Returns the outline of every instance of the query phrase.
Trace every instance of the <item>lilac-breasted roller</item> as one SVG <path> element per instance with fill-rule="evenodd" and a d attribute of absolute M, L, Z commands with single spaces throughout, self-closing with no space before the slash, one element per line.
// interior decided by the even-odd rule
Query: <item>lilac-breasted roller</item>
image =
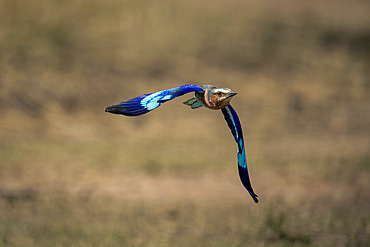
<path fill-rule="evenodd" d="M 165 90 L 142 95 L 132 99 L 106 107 L 105 111 L 110 113 L 128 116 L 138 116 L 149 112 L 170 100 L 190 92 L 195 92 L 195 96 L 183 103 L 189 106 L 193 109 L 198 108 L 203 106 L 210 109 L 217 110 L 221 110 L 238 146 L 238 151 L 237 155 L 239 176 L 242 183 L 256 203 L 258 202 L 257 196 L 254 192 L 249 177 L 243 135 L 241 124 L 237 114 L 230 104 L 230 100 L 238 93 L 227 88 L 220 88 L 210 85 L 206 85 L 202 87 L 195 85 L 183 85 L 178 87 Z"/>

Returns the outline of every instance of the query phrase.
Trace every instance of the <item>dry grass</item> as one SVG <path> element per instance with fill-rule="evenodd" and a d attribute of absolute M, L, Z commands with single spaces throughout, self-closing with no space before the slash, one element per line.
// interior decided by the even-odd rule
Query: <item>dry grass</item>
<path fill-rule="evenodd" d="M 274 1 L 162 1 L 39 1 L 0 1 L 0 219 L 0 246 L 369 246 L 370 160 L 370 103 L 369 99 L 370 31 L 369 4 L 364 1 L 347 1 L 303 2 L 294 0 Z M 232 88 L 240 93 L 232 100 L 244 126 L 252 183 L 261 201 L 256 206 L 241 186 L 236 173 L 236 146 L 221 113 L 204 109 L 192 110 L 180 104 L 185 97 L 166 104 L 150 114 L 135 119 L 104 114 L 104 106 L 144 93 L 176 86 L 184 82 L 209 83 Z"/>

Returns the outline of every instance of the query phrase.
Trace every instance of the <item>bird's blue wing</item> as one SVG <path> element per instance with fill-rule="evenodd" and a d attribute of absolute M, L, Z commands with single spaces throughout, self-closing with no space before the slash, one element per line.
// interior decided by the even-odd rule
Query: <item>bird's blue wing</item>
<path fill-rule="evenodd" d="M 183 95 L 190 92 L 200 91 L 204 91 L 200 86 L 194 85 L 183 85 L 178 87 L 166 90 L 151 93 L 142 95 L 124 102 L 123 102 L 106 107 L 105 111 L 116 114 L 120 114 L 128 116 L 138 116 L 146 113 L 158 107 L 162 104 L 170 100 Z"/>
<path fill-rule="evenodd" d="M 237 156 L 238 164 L 239 175 L 242 183 L 247 190 L 250 194 L 255 202 L 258 202 L 257 196 L 254 192 L 250 181 L 248 172 L 246 156 L 244 144 L 243 134 L 241 125 L 237 114 L 231 105 L 229 105 L 222 109 L 222 112 L 227 123 L 231 131 L 238 146 L 238 152 Z"/>

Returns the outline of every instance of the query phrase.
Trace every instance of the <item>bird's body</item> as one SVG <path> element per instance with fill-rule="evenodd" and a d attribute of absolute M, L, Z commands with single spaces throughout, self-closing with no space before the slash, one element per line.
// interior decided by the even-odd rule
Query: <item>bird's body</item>
<path fill-rule="evenodd" d="M 183 102 L 185 104 L 194 109 L 201 107 L 205 107 L 214 110 L 221 110 L 238 146 L 238 155 L 237 155 L 239 175 L 242 183 L 257 204 L 258 201 L 257 196 L 254 192 L 251 185 L 248 172 L 242 129 L 239 119 L 234 109 L 230 104 L 230 101 L 237 93 L 227 88 L 219 88 L 211 85 L 207 85 L 202 87 L 195 85 L 185 85 L 166 90 L 145 94 L 127 101 L 112 105 L 107 107 L 104 111 L 116 114 L 120 114 L 128 116 L 138 116 L 146 113 L 158 107 L 162 104 L 174 98 L 190 92 L 195 92 L 195 96 Z"/>
<path fill-rule="evenodd" d="M 196 91 L 194 97 L 184 102 L 183 103 L 190 106 L 194 109 L 203 106 L 213 110 L 218 110 L 223 108 L 227 106 L 231 100 L 232 96 L 236 95 L 237 93 L 229 89 L 225 88 L 218 88 L 214 86 L 210 85 L 203 86 L 203 91 Z"/>

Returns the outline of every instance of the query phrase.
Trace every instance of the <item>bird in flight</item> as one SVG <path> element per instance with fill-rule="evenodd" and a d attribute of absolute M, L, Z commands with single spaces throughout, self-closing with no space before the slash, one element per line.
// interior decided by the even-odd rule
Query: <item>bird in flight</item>
<path fill-rule="evenodd" d="M 165 90 L 142 95 L 132 99 L 106 107 L 105 111 L 110 113 L 128 116 L 138 116 L 150 112 L 164 103 L 175 98 L 191 92 L 195 92 L 195 96 L 183 102 L 184 104 L 189 106 L 194 109 L 204 106 L 204 107 L 215 110 L 221 110 L 228 125 L 238 146 L 238 151 L 237 155 L 239 176 L 242 183 L 253 199 L 257 203 L 258 201 L 257 196 L 254 192 L 250 181 L 247 166 L 246 154 L 244 144 L 242 129 L 237 113 L 230 104 L 230 100 L 238 93 L 227 88 L 220 88 L 210 85 L 206 85 L 202 87 L 195 85 L 183 85 L 178 87 Z"/>

